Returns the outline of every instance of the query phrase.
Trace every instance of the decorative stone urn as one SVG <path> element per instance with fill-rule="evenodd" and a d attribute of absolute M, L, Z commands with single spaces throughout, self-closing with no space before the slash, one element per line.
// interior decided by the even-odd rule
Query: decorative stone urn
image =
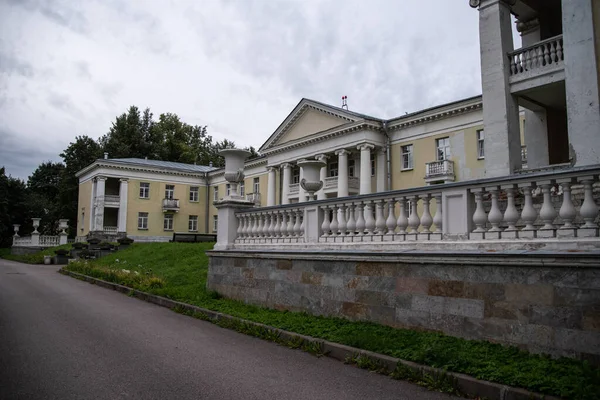
<path fill-rule="evenodd" d="M 65 234 L 67 233 L 65 232 L 68 227 L 68 219 L 59 219 L 59 229 L 60 229 L 63 231 L 60 233 Z"/>
<path fill-rule="evenodd" d="M 308 200 L 310 201 L 314 200 L 314 193 L 320 190 L 323 186 L 323 182 L 320 178 L 320 169 L 327 165 L 324 161 L 314 160 L 301 160 L 303 161 L 298 161 L 297 165 L 302 168 L 303 174 L 303 178 L 300 182 L 301 187 L 308 193 Z"/>
<path fill-rule="evenodd" d="M 39 233 L 37 229 L 38 228 L 40 224 L 41 218 L 32 218 L 32 224 L 34 229 L 33 233 Z"/>
<path fill-rule="evenodd" d="M 224 149 L 219 152 L 225 159 L 225 170 L 224 177 L 230 185 L 230 195 L 225 197 L 228 199 L 242 199 L 242 197 L 238 195 L 238 184 L 244 180 L 244 161 L 252 154 L 248 151 L 240 149 Z"/>
<path fill-rule="evenodd" d="M 20 226 L 19 224 L 13 224 L 14 234 L 15 237 L 19 237 L 18 233 Z"/>

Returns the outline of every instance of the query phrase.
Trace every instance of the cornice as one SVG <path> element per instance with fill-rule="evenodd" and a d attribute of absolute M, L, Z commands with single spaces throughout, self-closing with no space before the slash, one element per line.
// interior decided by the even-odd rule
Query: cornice
<path fill-rule="evenodd" d="M 263 150 L 263 155 L 271 155 L 287 151 L 292 149 L 306 146 L 323 141 L 348 133 L 363 130 L 367 130 L 379 132 L 382 131 L 381 125 L 377 123 L 369 121 L 360 121 L 351 125 L 347 125 L 340 127 L 333 128 L 323 132 L 280 145 L 281 146 Z"/>
<path fill-rule="evenodd" d="M 91 172 L 96 169 L 105 168 L 122 171 L 136 171 L 159 174 L 162 175 L 169 175 L 190 177 L 201 178 L 205 178 L 205 173 L 198 173 L 182 171 L 181 170 L 169 169 L 152 168 L 135 165 L 118 164 L 107 162 L 97 161 L 79 172 L 76 176 L 80 177 Z"/>
<path fill-rule="evenodd" d="M 477 111 L 482 109 L 483 105 L 481 100 L 476 103 L 468 104 L 437 112 L 433 112 L 426 115 L 415 115 L 411 117 L 402 118 L 393 123 L 388 126 L 388 131 L 393 131 L 427 123 L 459 115 Z"/>

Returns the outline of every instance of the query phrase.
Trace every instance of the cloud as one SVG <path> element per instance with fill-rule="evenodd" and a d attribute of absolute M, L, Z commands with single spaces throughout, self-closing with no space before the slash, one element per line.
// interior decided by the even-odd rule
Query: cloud
<path fill-rule="evenodd" d="M 229 139 L 241 146 L 261 146 L 303 96 L 339 106 L 341 95 L 348 95 L 351 110 L 383 118 L 389 118 L 480 93 L 478 13 L 466 4 L 439 0 L 429 0 L 427 7 L 437 10 L 423 17 L 423 3 L 418 0 L 406 0 L 401 2 L 348 0 L 341 3 L 332 0 L 288 1 L 238 0 L 166 3 L 162 1 L 93 0 L 82 2 L 63 0 L 11 0 L 0 3 L 0 160 L 10 173 L 28 175 L 42 160 L 55 159 L 75 136 L 84 134 L 96 138 L 106 133 L 115 117 L 134 104 L 141 109 L 150 107 L 155 116 L 171 111 L 190 124 L 206 125 L 215 140 Z"/>

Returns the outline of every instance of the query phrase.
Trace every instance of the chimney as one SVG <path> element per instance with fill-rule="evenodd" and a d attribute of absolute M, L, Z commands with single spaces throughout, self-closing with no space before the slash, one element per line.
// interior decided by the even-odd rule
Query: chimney
<path fill-rule="evenodd" d="M 108 152 L 104 152 L 104 159 L 108 159 L 109 152 L 108 154 Z"/>

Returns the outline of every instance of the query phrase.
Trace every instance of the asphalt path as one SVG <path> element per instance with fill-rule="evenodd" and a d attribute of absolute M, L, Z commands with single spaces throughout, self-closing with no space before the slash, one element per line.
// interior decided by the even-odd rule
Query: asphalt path
<path fill-rule="evenodd" d="M 59 274 L 54 266 L 27 265 L 0 259 L 0 399 L 307 399 L 416 399 L 447 400 L 453 397 L 362 370 L 327 358 L 318 358 L 298 350 L 294 350 L 218 327 L 210 323 L 181 315 L 157 306 Z"/>

